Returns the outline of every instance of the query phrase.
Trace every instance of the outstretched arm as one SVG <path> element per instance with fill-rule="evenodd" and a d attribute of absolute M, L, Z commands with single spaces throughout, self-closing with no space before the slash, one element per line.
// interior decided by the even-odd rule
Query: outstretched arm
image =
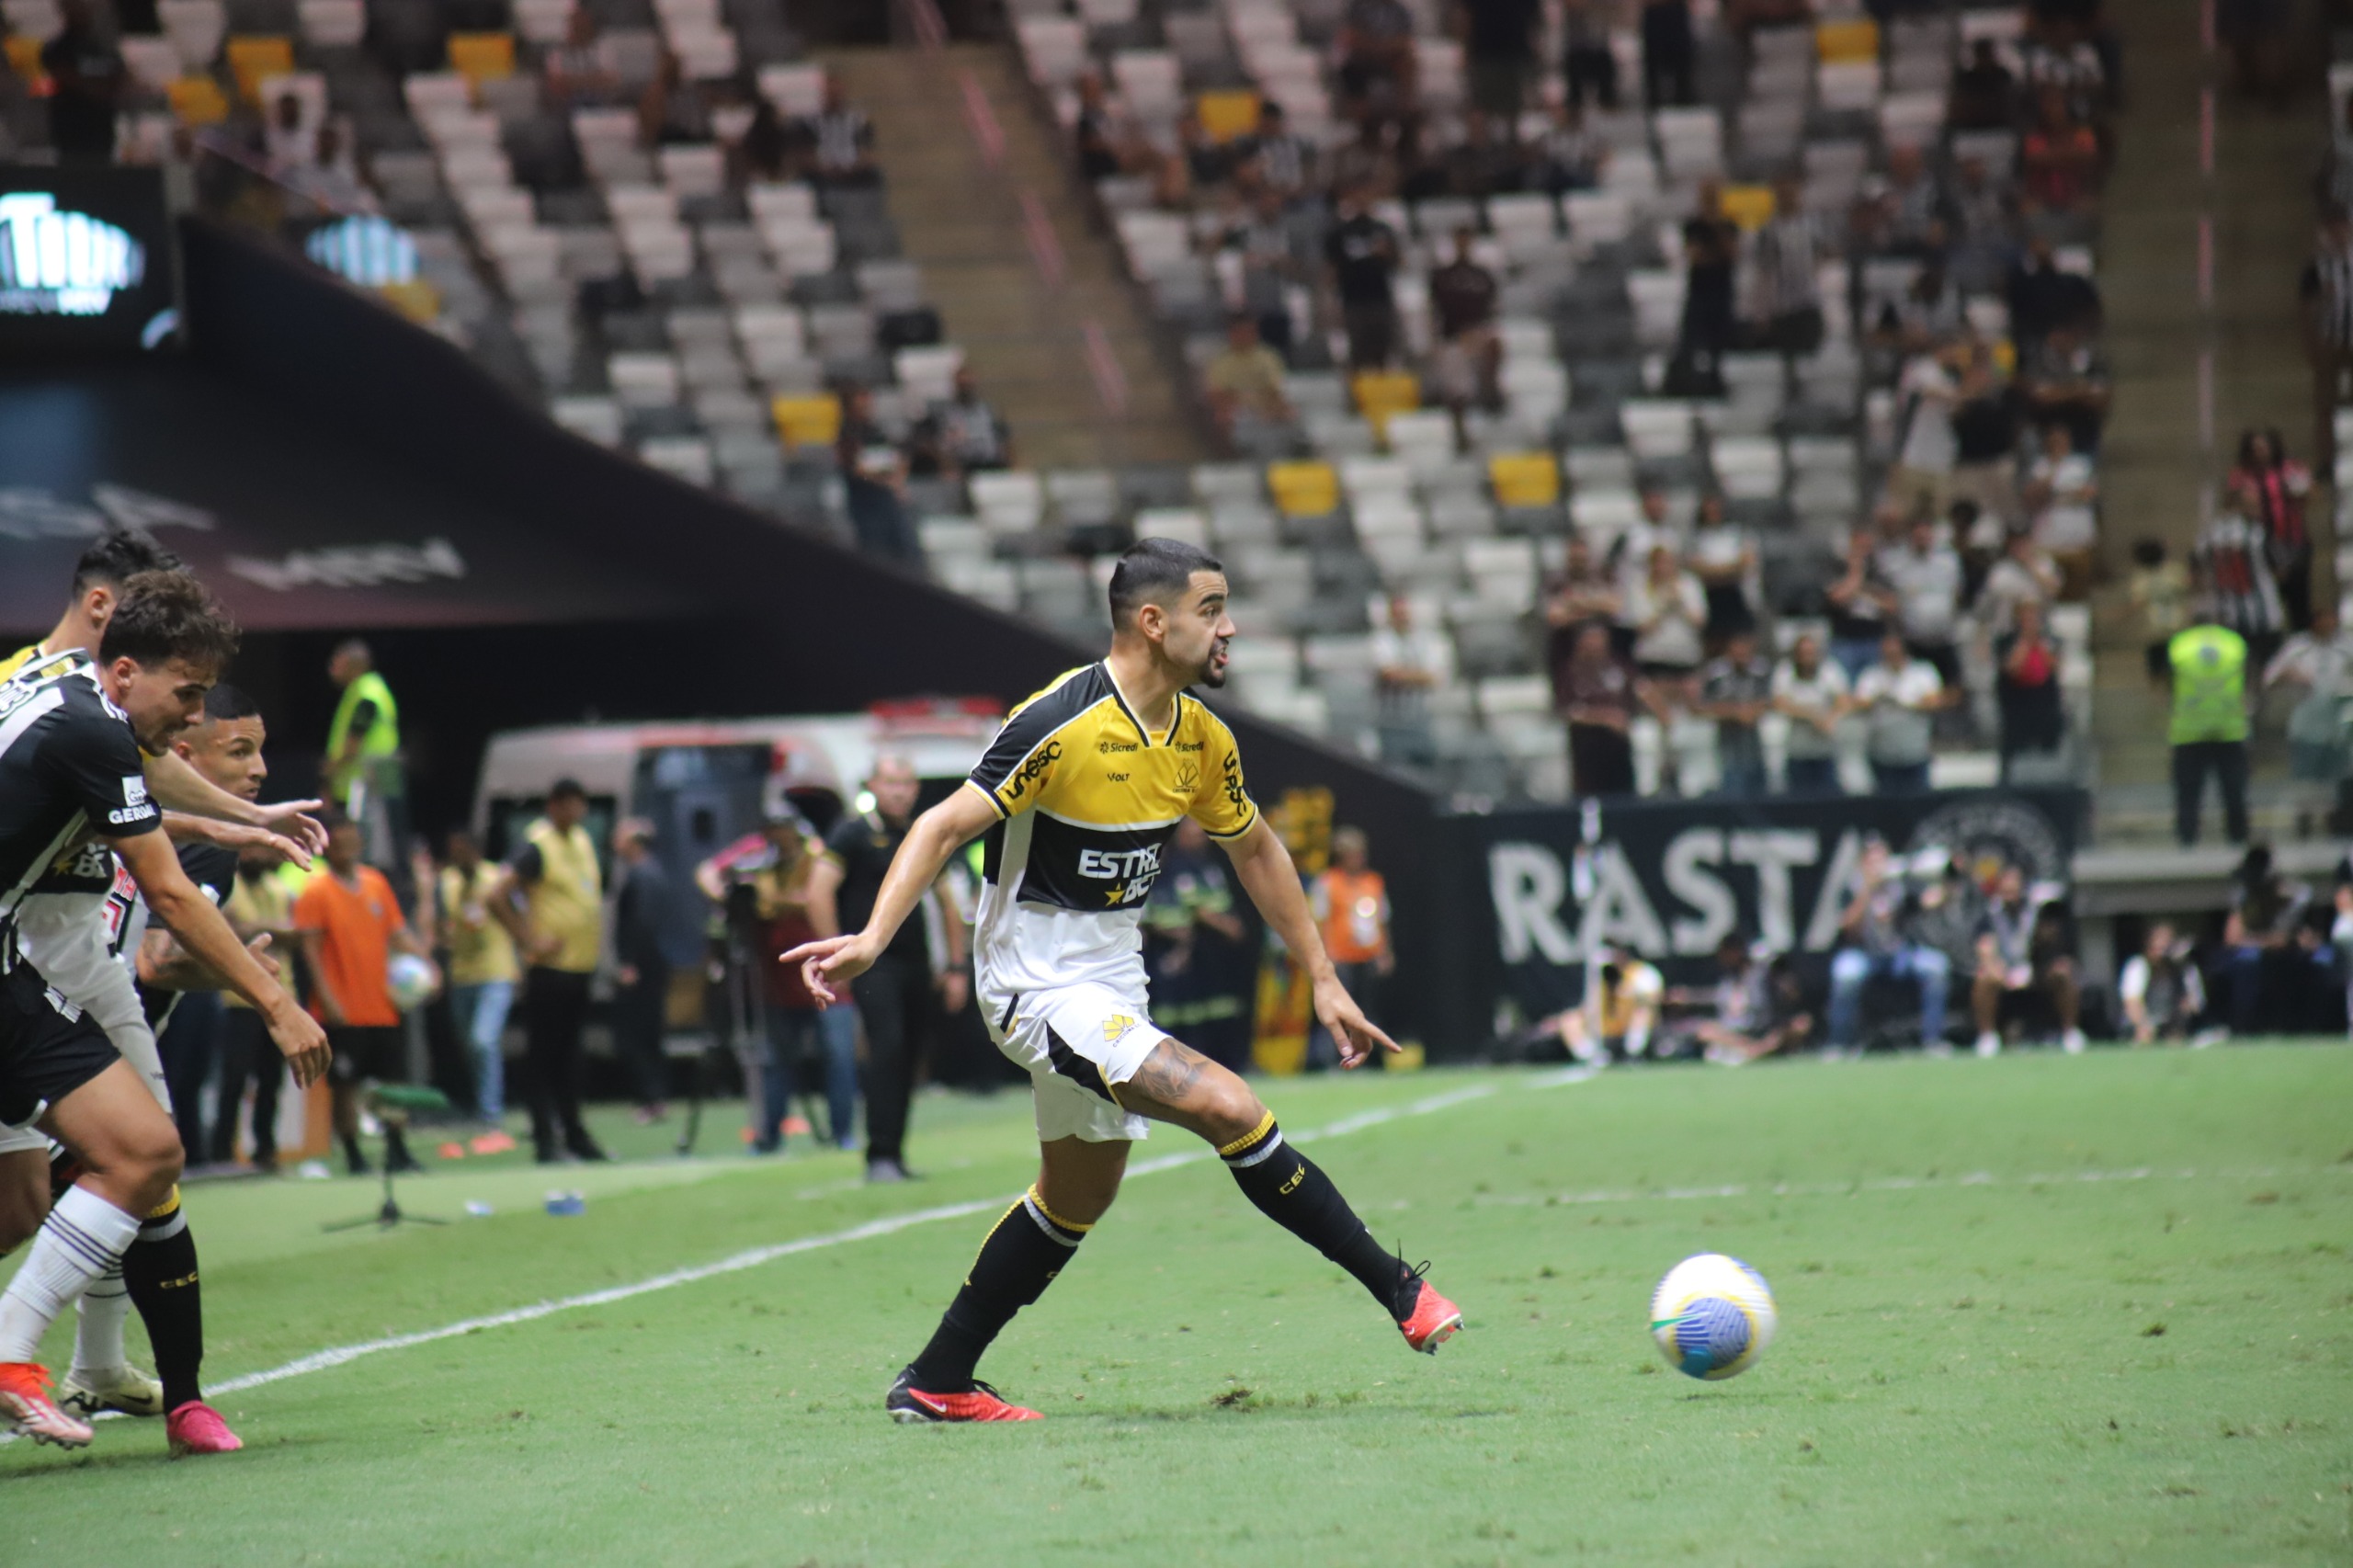
<path fill-rule="evenodd" d="M 880 890 L 870 919 L 864 930 L 805 943 L 779 956 L 779 962 L 802 964 L 804 982 L 822 1006 L 842 999 L 848 981 L 869 969 L 941 874 L 950 855 L 999 819 L 995 807 L 977 787 L 963 787 L 917 818 L 895 855 Z"/>
<path fill-rule="evenodd" d="M 210 782 L 176 753 L 143 756 L 144 775 L 158 804 L 168 810 L 282 831 L 313 855 L 324 851 L 326 835 L 323 826 L 309 813 L 320 808 L 318 801 L 292 801 L 263 806 L 248 801 Z"/>
<path fill-rule="evenodd" d="M 1400 1048 L 1368 1019 L 1342 984 L 1323 945 L 1290 852 L 1262 815 L 1225 846 L 1243 885 L 1264 917 L 1310 978 L 1317 1015 L 1339 1046 L 1344 1067 L 1355 1068 L 1370 1058 L 1376 1047 L 1394 1052 Z"/>

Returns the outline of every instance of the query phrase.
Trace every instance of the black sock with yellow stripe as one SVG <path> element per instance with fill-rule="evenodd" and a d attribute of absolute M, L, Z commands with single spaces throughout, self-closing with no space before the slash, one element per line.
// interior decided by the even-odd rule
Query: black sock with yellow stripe
<path fill-rule="evenodd" d="M 1001 1218 L 984 1241 L 966 1279 L 932 1337 L 913 1364 L 913 1386 L 933 1393 L 969 1392 L 979 1358 L 1017 1312 L 1038 1300 L 1092 1228 L 1053 1216 L 1035 1186 Z"/>
<path fill-rule="evenodd" d="M 1400 1323 L 1411 1313 L 1412 1299 L 1400 1301 L 1407 1271 L 1399 1258 L 1379 1244 L 1324 1172 L 1284 1140 L 1270 1111 L 1251 1133 L 1218 1150 L 1245 1196 L 1263 1212 L 1357 1278 Z"/>
<path fill-rule="evenodd" d="M 165 1210 L 143 1221 L 136 1239 L 124 1254 L 122 1266 L 124 1283 L 148 1333 L 167 1412 L 201 1397 L 199 1377 L 203 1351 L 203 1332 L 197 1252 L 176 1193 Z"/>

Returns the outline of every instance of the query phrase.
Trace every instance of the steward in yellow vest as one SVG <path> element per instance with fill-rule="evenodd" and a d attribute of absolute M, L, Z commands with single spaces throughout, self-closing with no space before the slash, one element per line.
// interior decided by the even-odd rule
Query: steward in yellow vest
<path fill-rule="evenodd" d="M 538 1159 L 550 1164 L 567 1155 L 590 1161 L 607 1158 L 581 1120 L 581 1040 L 590 1002 L 590 984 L 603 948 L 603 881 L 595 846 L 584 824 L 588 806 L 584 788 L 575 780 L 561 779 L 551 789 L 545 816 L 526 828 L 524 845 L 508 862 L 522 894 L 530 935 L 524 1018 L 530 1074 L 532 1122 Z"/>

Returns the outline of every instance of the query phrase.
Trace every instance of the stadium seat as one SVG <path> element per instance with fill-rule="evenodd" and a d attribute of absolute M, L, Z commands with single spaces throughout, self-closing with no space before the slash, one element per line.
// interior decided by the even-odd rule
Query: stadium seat
<path fill-rule="evenodd" d="M 291 39 L 279 35 L 244 35 L 229 38 L 226 46 L 226 56 L 242 100 L 251 107 L 261 107 L 260 84 L 264 79 L 290 73 L 295 66 Z"/>
<path fill-rule="evenodd" d="M 515 37 L 501 32 L 454 33 L 449 38 L 448 53 L 449 68 L 464 77 L 478 92 L 483 82 L 506 79 L 514 74 L 516 62 Z"/>
<path fill-rule="evenodd" d="M 1294 461 L 1270 465 L 1266 471 L 1266 484 L 1282 515 L 1294 517 L 1313 517 L 1326 516 L 1339 509 L 1340 489 L 1336 472 L 1327 463 L 1320 461 Z"/>
<path fill-rule="evenodd" d="M 167 97 L 175 115 L 183 123 L 191 127 L 201 127 L 222 123 L 228 118 L 231 107 L 218 82 L 209 76 L 186 76 L 173 82 L 167 89 Z"/>
<path fill-rule="evenodd" d="M 1557 504 L 1561 494 L 1561 472 L 1558 461 L 1546 452 L 1494 455 L 1488 461 L 1489 481 L 1497 505 L 1509 508 L 1548 507 Z"/>
<path fill-rule="evenodd" d="M 839 434 L 842 409 L 838 397 L 831 393 L 800 396 L 779 396 L 772 400 L 769 410 L 780 441 L 785 447 L 831 447 Z"/>
<path fill-rule="evenodd" d="M 1817 58 L 1825 64 L 1879 61 L 1881 51 L 1879 24 L 1867 17 L 1819 21 L 1813 32 Z"/>

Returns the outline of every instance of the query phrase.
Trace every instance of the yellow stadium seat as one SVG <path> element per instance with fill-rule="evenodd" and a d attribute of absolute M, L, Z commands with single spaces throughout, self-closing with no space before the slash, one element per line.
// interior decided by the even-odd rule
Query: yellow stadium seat
<path fill-rule="evenodd" d="M 501 80 L 513 76 L 517 51 L 513 36 L 503 32 L 451 33 L 448 44 L 449 66 L 476 86 L 483 81 Z"/>
<path fill-rule="evenodd" d="M 1379 435 L 1385 438 L 1386 426 L 1391 415 L 1415 410 L 1421 405 L 1419 382 L 1409 371 L 1365 371 L 1355 376 L 1350 386 L 1359 411 Z"/>
<path fill-rule="evenodd" d="M 1776 199 L 1771 187 L 1759 185 L 1728 185 L 1721 187 L 1721 203 L 1723 215 L 1745 232 L 1754 231 L 1771 219 L 1776 209 Z"/>
<path fill-rule="evenodd" d="M 841 403 L 834 393 L 801 396 L 777 396 L 771 402 L 771 415 L 783 444 L 788 447 L 820 447 L 832 445 L 838 437 L 841 420 Z"/>
<path fill-rule="evenodd" d="M 1868 17 L 1845 20 L 1824 21 L 1816 24 L 1815 34 L 1818 59 L 1824 63 L 1854 63 L 1876 61 L 1880 55 L 1880 38 L 1878 23 Z"/>
<path fill-rule="evenodd" d="M 42 44 L 40 40 L 22 34 L 12 34 L 6 37 L 5 43 L 8 63 L 28 85 L 37 85 L 43 80 L 45 73 L 40 62 Z"/>
<path fill-rule="evenodd" d="M 1337 473 L 1331 465 L 1319 461 L 1294 461 L 1271 464 L 1267 471 L 1267 485 L 1279 511 L 1290 517 L 1324 517 L 1339 508 L 1340 488 Z"/>
<path fill-rule="evenodd" d="M 1558 504 L 1561 493 L 1561 476 L 1558 462 L 1547 453 L 1498 454 L 1489 459 L 1489 479 L 1495 501 L 1500 506 L 1517 508 L 1546 507 Z"/>
<path fill-rule="evenodd" d="M 1249 134 L 1256 129 L 1260 111 L 1259 95 L 1246 88 L 1201 92 L 1195 99 L 1196 112 L 1205 133 L 1213 142 L 1222 143 Z"/>
<path fill-rule="evenodd" d="M 210 76 L 186 76 L 175 80 L 168 85 L 167 95 L 174 114 L 184 125 L 200 127 L 221 123 L 229 117 L 230 105 L 219 84 Z"/>
<path fill-rule="evenodd" d="M 441 300 L 439 290 L 428 281 L 419 278 L 403 282 L 390 283 L 379 286 L 377 292 L 394 309 L 406 318 L 420 324 L 431 325 L 440 315 Z"/>
<path fill-rule="evenodd" d="M 226 46 L 227 60 L 234 75 L 240 97 L 250 106 L 260 107 L 259 84 L 271 77 L 290 74 L 295 69 L 291 40 L 283 35 L 244 35 L 229 38 Z"/>

